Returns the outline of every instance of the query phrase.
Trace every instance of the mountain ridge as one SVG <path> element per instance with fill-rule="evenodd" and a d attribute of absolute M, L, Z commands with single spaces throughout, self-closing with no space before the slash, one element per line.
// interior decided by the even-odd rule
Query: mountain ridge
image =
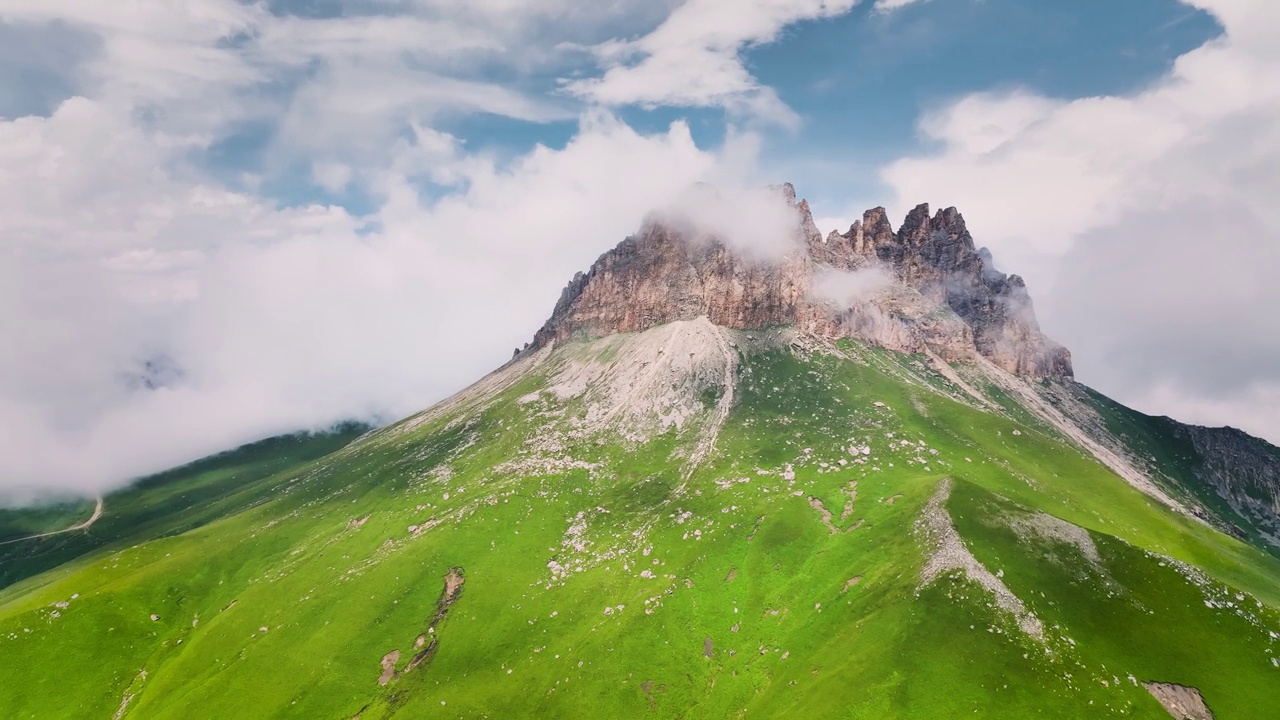
<path fill-rule="evenodd" d="M 929 351 L 949 362 L 971 360 L 975 353 L 1020 376 L 1065 378 L 1073 375 L 1069 351 L 1042 333 L 1023 279 L 997 271 L 986 248 L 977 248 L 960 212 L 950 207 L 930 217 L 928 204 L 915 207 L 895 233 L 883 207 L 870 210 L 846 232 L 822 236 L 816 227 L 807 201 L 798 200 L 790 183 L 772 188 L 794 213 L 794 241 L 783 257 L 762 259 L 735 249 L 731 240 L 712 232 L 691 231 L 657 213 L 649 216 L 639 231 L 600 256 L 587 272 L 578 272 L 564 289 L 549 319 L 524 349 L 538 349 L 550 343 L 646 329 L 665 322 L 706 315 L 713 324 L 736 329 L 761 329 L 775 325 L 792 325 L 828 339 L 857 338 L 885 348 L 910 353 Z M 814 278 L 823 273 L 883 273 L 891 279 L 851 302 L 817 295 Z"/>
<path fill-rule="evenodd" d="M 969 388 L 947 365 L 979 367 L 986 362 L 1019 378 L 1067 383 L 1067 392 L 1048 393 L 1049 403 L 1033 400 L 1039 414 L 1135 487 L 1172 508 L 1210 523 L 1227 532 L 1280 550 L 1280 473 L 1268 463 L 1280 462 L 1280 450 L 1244 433 L 1245 439 L 1172 420 L 1163 433 L 1197 443 L 1197 469 L 1175 478 L 1119 441 L 1076 385 L 1069 351 L 1041 332 L 1027 286 L 1019 275 L 999 272 L 988 249 L 977 246 L 962 214 L 953 206 L 931 213 L 928 203 L 915 206 L 896 231 L 884 207 L 868 209 L 847 231 L 820 235 L 807 200 L 799 199 L 793 185 L 786 183 L 769 188 L 794 212 L 794 242 L 782 256 L 760 257 L 735 247 L 730 240 L 659 212 L 649 214 L 640 230 L 600 256 L 587 271 L 577 273 L 564 288 L 548 320 L 514 357 L 563 343 L 642 331 L 667 323 L 705 317 L 713 325 L 742 331 L 789 326 L 820 340 L 856 339 L 900 353 L 928 355 L 935 368 Z M 822 272 L 873 274 L 873 287 L 846 298 L 821 297 Z M 1245 474 L 1229 472 L 1225 465 L 1238 456 L 1249 460 Z M 978 371 L 976 384 L 989 381 L 990 371 Z M 969 390 L 983 404 L 991 399 Z"/>
<path fill-rule="evenodd" d="M 712 237 L 684 237 L 672 223 L 652 222 L 571 284 L 535 345 L 455 395 L 398 422 L 352 438 L 308 438 L 217 457 L 109 496 L 93 529 L 0 546 L 0 569 L 21 580 L 0 589 L 0 716 L 182 718 L 193 717 L 787 717 L 865 719 L 936 717 L 1188 717 L 1252 720 L 1280 704 L 1280 558 L 1265 546 L 1266 528 L 1235 512 L 1210 481 L 1230 475 L 1247 439 L 1202 443 L 1075 383 L 1017 302 L 1020 284 L 995 271 L 953 212 L 918 209 L 891 240 L 872 211 L 870 228 L 816 241 L 805 203 L 795 202 L 798 251 L 778 258 L 743 257 Z M 1257 445 L 1260 484 L 1280 465 L 1266 445 Z"/>

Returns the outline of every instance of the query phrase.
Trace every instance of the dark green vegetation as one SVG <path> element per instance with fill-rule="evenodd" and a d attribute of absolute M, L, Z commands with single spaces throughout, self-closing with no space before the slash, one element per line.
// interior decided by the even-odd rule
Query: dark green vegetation
<path fill-rule="evenodd" d="M 0 541 L 7 541 L 0 549 L 0 588 L 56 567 L 99 548 L 122 543 L 134 544 L 170 535 L 179 534 L 240 511 L 269 497 L 278 487 L 271 479 L 286 471 L 331 453 L 370 429 L 367 425 L 345 424 L 330 432 L 294 434 L 260 441 L 137 481 L 126 489 L 110 494 L 103 502 L 111 508 L 87 530 L 22 541 L 18 538 L 55 531 L 88 520 L 94 509 L 94 501 L 71 501 L 34 509 L 0 510 Z"/>
<path fill-rule="evenodd" d="M 1154 474 L 1164 480 L 1164 486 L 1204 507 L 1212 521 L 1224 531 L 1256 544 L 1280 557 L 1280 541 L 1268 542 L 1267 534 L 1274 538 L 1280 533 L 1274 510 L 1275 481 L 1280 478 L 1280 449 L 1236 430 L 1189 427 L 1167 417 L 1148 416 L 1119 404 L 1091 390 L 1086 390 L 1089 401 L 1104 421 L 1107 431 L 1118 437 L 1138 456 L 1147 460 Z M 1250 474 L 1265 474 L 1271 479 L 1270 490 L 1242 480 Z M 1218 485 L 1227 474 L 1235 480 L 1229 494 L 1236 500 L 1234 507 Z M 1248 511 L 1247 506 L 1262 509 L 1261 513 Z M 1202 447 L 1197 447 L 1194 437 L 1201 438 Z"/>
<path fill-rule="evenodd" d="M 50 501 L 35 507 L 26 507 L 18 509 L 0 508 L 0 543 L 10 544 L 33 535 L 55 532 L 84 521 L 92 515 L 95 505 L 93 500 L 70 498 L 60 500 Z"/>
<path fill-rule="evenodd" d="M 1170 718 L 1140 683 L 1156 680 L 1198 688 L 1221 720 L 1261 718 L 1280 703 L 1280 561 L 1242 541 L 1170 510 L 1130 486 L 1005 395 L 1006 411 L 980 407 L 920 361 L 852 344 L 807 353 L 780 344 L 737 350 L 732 384 L 650 380 L 675 362 L 693 364 L 694 352 L 651 353 L 642 334 L 527 359 L 445 405 L 344 447 L 349 437 L 279 441 L 211 459 L 106 498 L 106 513 L 72 553 L 44 555 L 44 571 L 0 591 L 0 715 L 7 718 L 454 717 Z M 958 530 L 960 554 L 986 570 L 1044 627 L 1036 637 L 970 572 L 947 566 L 948 551 L 923 529 L 929 519 Z M 617 369 L 627 405 L 563 389 L 592 361 Z M 655 359 L 633 378 L 621 369 L 635 346 Z M 4 566 L 35 560 L 3 545 Z M 653 420 L 695 406 L 678 427 Z M 927 509 L 949 477 L 950 499 Z M 943 567 L 935 581 L 921 582 L 930 561 Z M 626 415 L 636 407 L 655 408 L 645 422 Z"/>

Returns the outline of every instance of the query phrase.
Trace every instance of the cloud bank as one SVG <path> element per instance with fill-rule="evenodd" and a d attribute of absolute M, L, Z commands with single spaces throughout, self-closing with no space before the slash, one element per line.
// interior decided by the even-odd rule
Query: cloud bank
<path fill-rule="evenodd" d="M 752 0 L 751 4 L 713 0 L 581 4 L 567 0 L 419 0 L 328 3 L 139 0 L 121 6 L 68 0 L 6 0 L 0 4 L 0 334 L 0 503 L 44 489 L 98 492 L 137 476 L 265 436 L 357 417 L 395 418 L 424 407 L 506 360 L 545 318 L 565 281 L 661 207 L 765 256 L 784 251 L 788 208 L 745 188 L 786 180 L 761 169 L 762 133 L 800 127 L 800 116 L 754 76 L 747 54 L 798 23 L 850 13 L 855 0 Z M 1024 91 L 972 94 L 926 115 L 919 129 L 932 149 L 883 169 L 898 217 L 920 200 L 958 205 L 1002 265 L 1029 277 L 1046 329 L 1072 347 L 1083 378 L 1127 402 L 1205 422 L 1231 422 L 1279 440 L 1276 297 L 1277 178 L 1278 10 L 1262 0 L 1195 0 L 1222 20 L 1227 36 L 1181 58 L 1167 79 L 1133 96 L 1068 101 Z M 696 120 L 630 125 L 620 119 L 635 107 L 714 109 L 730 124 L 725 140 L 695 142 Z M 471 147 L 457 128 L 475 121 L 535 137 L 538 126 L 563 130 L 555 146 Z M 842 303 L 867 287 L 837 277 L 829 290 Z M 687 191 L 701 181 L 729 189 L 710 201 Z"/>
<path fill-rule="evenodd" d="M 149 137 L 95 102 L 79 98 L 65 102 L 52 116 L 0 123 L 0 229 L 11 252 L 0 267 L 0 333 L 13 340 L 0 355 L 0 457 L 5 457 L 4 485 L 10 488 L 65 487 L 93 490 L 247 440 L 300 427 L 319 427 L 351 416 L 395 417 L 413 412 L 500 363 L 542 322 L 564 281 L 610 243 L 635 230 L 647 210 L 671 202 L 673 190 L 715 175 L 721 151 L 698 149 L 680 122 L 661 133 L 641 134 L 606 114 L 587 115 L 573 140 L 560 151 L 541 148 L 501 166 L 456 153 L 438 137 L 404 145 L 403 154 L 429 153 L 437 170 L 461 176 L 467 189 L 427 201 L 407 176 L 392 169 L 379 178 L 387 197 L 376 213 L 359 219 L 336 207 L 314 205 L 284 210 L 251 195 L 212 188 Z"/>

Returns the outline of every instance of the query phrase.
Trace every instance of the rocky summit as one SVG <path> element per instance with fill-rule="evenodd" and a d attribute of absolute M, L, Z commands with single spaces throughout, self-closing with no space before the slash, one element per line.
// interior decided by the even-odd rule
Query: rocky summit
<path fill-rule="evenodd" d="M 996 270 L 989 252 L 977 248 L 961 214 L 951 207 L 930 217 L 928 204 L 915 207 L 895 233 L 883 207 L 870 210 L 844 234 L 833 232 L 824 238 L 816 228 L 807 201 L 797 201 L 793 185 L 777 188 L 795 215 L 795 236 L 790 251 L 778 258 L 762 258 L 735 250 L 720 237 L 684 231 L 658 214 L 650 218 L 640 232 L 600 257 L 588 272 L 577 274 L 565 289 L 551 317 L 530 344 L 534 351 L 555 341 L 601 337 L 612 333 L 640 331 L 664 323 L 706 316 L 716 326 L 750 330 L 785 324 L 826 339 L 853 338 L 902 353 L 930 353 L 947 362 L 967 362 L 976 354 L 1019 376 L 1066 378 L 1073 375 L 1069 351 L 1041 333 L 1024 281 Z M 882 270 L 894 279 L 853 303 L 821 293 L 814 285 L 824 272 L 855 273 Z"/>
<path fill-rule="evenodd" d="M 534 340 L 510 361 L 446 400 L 383 428 L 352 426 L 265 440 L 139 481 L 105 497 L 0 511 L 0 717 L 7 718 L 849 718 L 1109 718 L 1254 720 L 1276 717 L 1280 696 L 1280 449 L 1234 430 L 1197 428 L 1133 411 L 1073 380 L 1069 353 L 1040 332 L 1024 282 L 996 271 L 957 211 L 916 207 L 895 231 L 882 208 L 869 211 L 845 233 L 818 234 L 806 204 L 786 185 L 774 194 L 783 221 L 752 244 L 667 209 L 572 280 Z"/>

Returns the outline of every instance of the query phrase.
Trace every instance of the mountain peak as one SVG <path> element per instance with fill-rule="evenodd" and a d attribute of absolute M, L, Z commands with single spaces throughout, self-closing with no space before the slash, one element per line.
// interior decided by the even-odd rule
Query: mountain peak
<path fill-rule="evenodd" d="M 705 316 L 714 324 L 737 329 L 756 329 L 785 324 L 828 339 L 847 337 L 906 353 L 930 352 L 946 362 L 973 362 L 983 358 L 1010 372 L 1027 377 L 1071 377 L 1070 352 L 1041 333 L 1026 286 L 1017 275 L 1006 276 L 995 269 L 989 251 L 977 248 L 961 213 L 952 206 L 931 215 L 928 203 L 915 206 L 895 233 L 883 206 L 868 210 L 845 234 L 820 235 L 806 200 L 798 199 L 792 184 L 772 186 L 795 212 L 795 246 L 782 257 L 763 260 L 734 246 L 731 238 L 693 235 L 655 216 L 637 233 L 602 255 L 587 273 L 578 273 L 564 290 L 548 322 L 536 333 L 532 346 L 641 330 L 660 324 Z M 858 287 L 857 295 L 831 288 Z"/>

